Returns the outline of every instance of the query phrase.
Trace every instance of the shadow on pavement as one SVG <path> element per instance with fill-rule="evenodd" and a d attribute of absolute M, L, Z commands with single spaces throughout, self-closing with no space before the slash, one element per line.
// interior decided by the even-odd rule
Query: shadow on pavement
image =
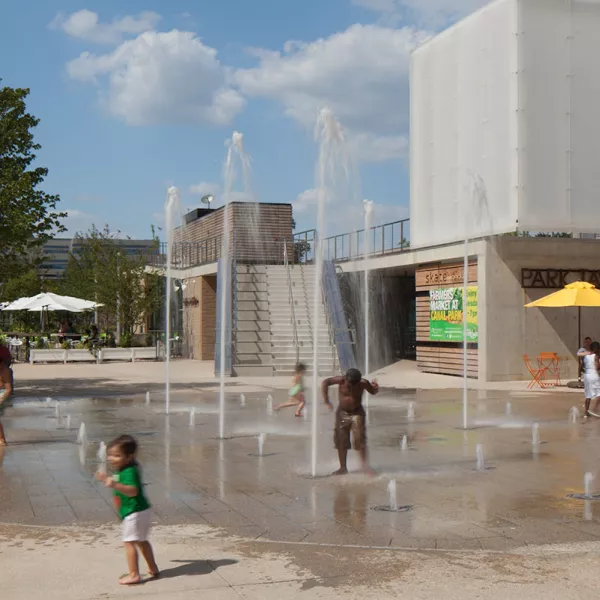
<path fill-rule="evenodd" d="M 180 560 L 170 561 L 173 563 L 183 563 L 178 566 L 161 571 L 161 579 L 178 577 L 183 576 L 196 576 L 207 575 L 221 567 L 236 564 L 240 561 L 232 559 L 225 559 L 213 560 L 210 559 L 206 560 Z"/>

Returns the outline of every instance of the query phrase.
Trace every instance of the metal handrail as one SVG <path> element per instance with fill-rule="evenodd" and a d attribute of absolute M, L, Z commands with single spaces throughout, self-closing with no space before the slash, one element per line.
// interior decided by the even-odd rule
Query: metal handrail
<path fill-rule="evenodd" d="M 284 241 L 284 263 L 286 270 L 288 282 L 290 303 L 291 304 L 293 327 L 293 341 L 295 346 L 296 352 L 296 363 L 300 362 L 299 361 L 299 343 L 297 330 L 297 326 L 293 294 L 291 274 L 290 266 L 288 258 L 287 246 L 287 242 Z"/>
<path fill-rule="evenodd" d="M 352 232 L 339 234 L 326 238 L 322 249 L 325 259 L 340 262 L 361 259 L 364 255 L 364 249 L 367 236 L 371 237 L 369 255 L 376 256 L 399 253 L 410 249 L 409 230 L 410 219 L 405 219 L 371 227 L 367 232 L 363 229 Z"/>

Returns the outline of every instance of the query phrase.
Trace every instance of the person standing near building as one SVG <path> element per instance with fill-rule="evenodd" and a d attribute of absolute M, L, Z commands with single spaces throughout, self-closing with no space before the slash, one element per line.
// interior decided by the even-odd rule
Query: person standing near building
<path fill-rule="evenodd" d="M 4 362 L 0 361 L 0 447 L 7 445 L 4 429 L 1 420 L 5 409 L 8 408 L 12 398 L 13 392 L 13 384 L 12 371 Z"/>
<path fill-rule="evenodd" d="M 0 342 L 0 362 L 3 362 L 10 369 L 12 364 L 13 359 L 10 351 L 4 343 Z"/>
<path fill-rule="evenodd" d="M 590 344 L 590 351 L 583 355 L 584 373 L 585 405 L 585 417 L 594 416 L 599 417 L 597 413 L 600 402 L 600 364 L 599 359 L 600 345 L 597 341 Z M 590 410 L 591 400 L 595 400 L 594 409 Z"/>
<path fill-rule="evenodd" d="M 580 381 L 584 372 L 584 360 L 585 355 L 589 354 L 592 341 L 591 337 L 585 337 L 583 344 L 583 346 L 577 351 L 578 363 L 579 361 L 578 374 L 579 379 Z"/>

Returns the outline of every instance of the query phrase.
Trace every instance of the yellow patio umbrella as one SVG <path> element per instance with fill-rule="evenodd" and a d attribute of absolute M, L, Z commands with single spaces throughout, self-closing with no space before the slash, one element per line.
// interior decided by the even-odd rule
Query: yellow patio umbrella
<path fill-rule="evenodd" d="M 578 307 L 578 327 L 579 347 L 581 347 L 581 307 L 600 307 L 600 291 L 592 284 L 582 281 L 578 281 L 567 285 L 561 290 L 550 294 L 542 298 L 525 305 L 526 308 L 535 307 Z"/>

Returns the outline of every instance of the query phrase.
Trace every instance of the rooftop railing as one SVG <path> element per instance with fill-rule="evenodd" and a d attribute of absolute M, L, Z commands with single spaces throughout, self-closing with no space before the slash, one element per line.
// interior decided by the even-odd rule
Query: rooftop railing
<path fill-rule="evenodd" d="M 216 262 L 221 257 L 222 247 L 222 235 L 218 235 L 198 242 L 177 242 L 173 244 L 172 261 L 171 268 L 178 269 L 186 269 Z M 167 260 L 167 243 L 161 242 L 156 250 L 151 251 L 147 255 L 147 264 L 152 267 L 159 268 L 165 268 Z"/>
<path fill-rule="evenodd" d="M 364 257 L 366 248 L 369 256 L 378 256 L 402 252 L 410 249 L 410 235 L 409 218 L 373 227 L 366 232 L 362 229 L 325 238 L 323 250 L 323 259 L 338 262 L 356 260 Z M 317 237 L 317 230 L 311 229 L 294 234 L 292 241 L 283 239 L 246 241 L 234 242 L 239 263 L 249 262 L 268 264 L 284 264 L 286 250 L 289 264 L 310 264 L 314 262 Z M 187 269 L 217 262 L 222 254 L 223 236 L 219 235 L 197 242 L 178 242 L 173 245 L 172 267 L 176 269 Z M 166 243 L 160 243 L 158 248 L 147 254 L 148 265 L 157 268 L 164 268 L 166 264 Z"/>
<path fill-rule="evenodd" d="M 324 240 L 324 259 L 339 262 L 349 261 L 363 258 L 366 250 L 369 256 L 378 256 L 397 253 L 408 250 L 410 246 L 410 235 L 409 218 L 369 228 L 366 234 L 364 229 L 332 236 Z"/>

